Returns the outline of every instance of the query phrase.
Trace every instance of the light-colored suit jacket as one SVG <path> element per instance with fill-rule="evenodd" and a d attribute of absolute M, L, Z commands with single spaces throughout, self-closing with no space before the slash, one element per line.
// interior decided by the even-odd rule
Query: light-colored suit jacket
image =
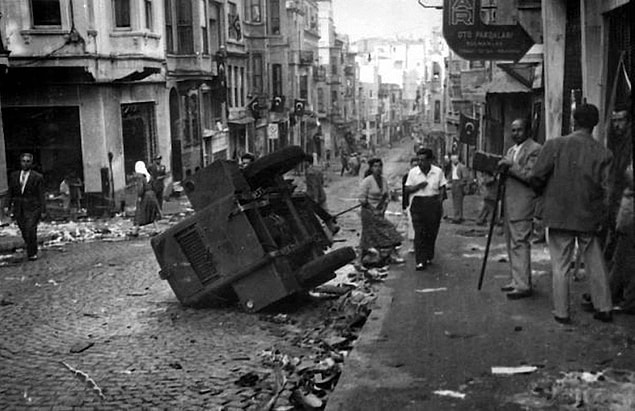
<path fill-rule="evenodd" d="M 505 214 L 510 221 L 531 220 L 534 216 L 537 197 L 538 197 L 534 190 L 529 185 L 529 177 L 540 152 L 541 148 L 540 144 L 529 138 L 521 148 L 508 172 L 505 184 L 504 206 Z M 512 159 L 513 155 L 513 146 L 507 153 L 506 158 Z"/>

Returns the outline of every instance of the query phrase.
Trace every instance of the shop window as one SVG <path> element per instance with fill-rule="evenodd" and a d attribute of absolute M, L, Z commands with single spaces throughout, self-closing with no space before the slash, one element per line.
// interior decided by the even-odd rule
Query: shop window
<path fill-rule="evenodd" d="M 114 22 L 116 28 L 131 28 L 131 19 L 130 0 L 113 0 L 114 10 Z"/>
<path fill-rule="evenodd" d="M 192 24 L 192 5 L 191 1 L 178 1 L 176 4 L 177 30 L 178 54 L 194 54 Z"/>
<path fill-rule="evenodd" d="M 54 26 L 61 27 L 61 13 L 59 0 L 31 0 L 32 22 L 34 27 L 43 26 Z"/>

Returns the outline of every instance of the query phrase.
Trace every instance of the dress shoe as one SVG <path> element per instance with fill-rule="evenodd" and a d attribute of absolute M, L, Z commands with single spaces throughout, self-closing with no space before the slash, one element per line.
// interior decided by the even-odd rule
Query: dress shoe
<path fill-rule="evenodd" d="M 501 287 L 501 291 L 506 292 L 510 292 L 515 290 L 515 288 L 512 284 L 508 284 Z"/>
<path fill-rule="evenodd" d="M 554 316 L 554 320 L 559 323 L 561 324 L 568 325 L 572 323 L 572 322 L 570 317 L 562 317 Z"/>
<path fill-rule="evenodd" d="M 598 311 L 600 312 L 596 312 L 593 316 L 594 319 L 604 322 L 612 322 L 613 320 L 611 311 Z"/>
<path fill-rule="evenodd" d="M 38 258 L 38 256 L 36 255 L 31 255 L 33 256 L 29 256 L 28 259 L 28 260 L 33 261 L 37 260 Z"/>
<path fill-rule="evenodd" d="M 404 264 L 405 262 L 406 261 L 402 258 L 401 257 L 391 256 L 389 260 L 390 263 L 393 264 Z"/>
<path fill-rule="evenodd" d="M 507 298 L 511 300 L 516 300 L 529 297 L 533 294 L 531 290 L 525 290 L 521 291 L 519 290 L 515 290 L 506 294 Z"/>
<path fill-rule="evenodd" d="M 426 268 L 426 264 L 422 263 L 418 263 L 420 264 L 416 264 L 416 271 L 424 271 Z"/>

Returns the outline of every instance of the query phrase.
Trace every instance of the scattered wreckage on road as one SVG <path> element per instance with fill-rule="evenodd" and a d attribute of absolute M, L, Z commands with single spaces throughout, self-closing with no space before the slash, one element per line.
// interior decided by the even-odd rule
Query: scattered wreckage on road
<path fill-rule="evenodd" d="M 308 290 L 334 278 L 334 271 L 355 258 L 355 251 L 348 246 L 325 253 L 333 245 L 333 235 L 338 227 L 334 225 L 334 218 L 302 192 L 296 192 L 292 180 L 285 180 L 283 174 L 309 158 L 300 147 L 290 146 L 256 160 L 241 170 L 236 162 L 225 160 L 215 161 L 184 182 L 184 189 L 196 213 L 151 239 L 151 244 L 160 266 L 160 277 L 167 281 L 181 303 L 188 306 L 203 306 L 237 299 L 246 311 L 257 311 L 272 303 L 297 292 Z"/>

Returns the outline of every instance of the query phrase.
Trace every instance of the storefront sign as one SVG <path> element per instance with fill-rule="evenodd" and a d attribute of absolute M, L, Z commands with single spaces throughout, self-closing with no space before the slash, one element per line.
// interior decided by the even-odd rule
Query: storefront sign
<path fill-rule="evenodd" d="M 459 56 L 467 60 L 508 60 L 517 61 L 524 56 L 534 43 L 533 39 L 519 23 L 512 25 L 496 25 L 484 24 L 481 20 L 481 0 L 444 0 L 443 15 L 443 35 L 450 48 Z"/>
<path fill-rule="evenodd" d="M 275 140 L 279 138 L 279 133 L 278 124 L 276 123 L 269 123 L 267 129 L 267 133 L 268 139 L 273 140 Z"/>

